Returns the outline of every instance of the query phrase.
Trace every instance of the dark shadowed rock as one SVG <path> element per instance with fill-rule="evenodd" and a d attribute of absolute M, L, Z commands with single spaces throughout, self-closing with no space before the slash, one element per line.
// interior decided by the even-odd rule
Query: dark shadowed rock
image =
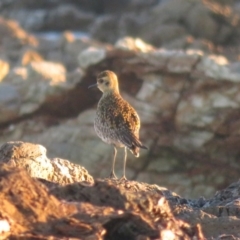
<path fill-rule="evenodd" d="M 21 235 L 21 238 L 28 239 L 32 239 L 36 237 L 52 236 L 61 240 L 63 236 L 68 237 L 74 237 L 88 239 L 100 239 L 104 232 L 104 229 L 99 224 L 94 226 L 78 219 L 70 216 L 78 213 L 77 206 L 62 203 L 49 193 L 46 187 L 45 187 L 36 180 L 33 179 L 27 174 L 25 170 L 21 170 L 17 168 L 1 164 L 0 167 L 0 187 L 2 190 L 0 194 L 0 202 L 1 206 L 0 211 L 2 217 L 1 221 L 5 224 L 5 229 L 1 230 L 1 237 L 6 237 L 15 239 Z"/>

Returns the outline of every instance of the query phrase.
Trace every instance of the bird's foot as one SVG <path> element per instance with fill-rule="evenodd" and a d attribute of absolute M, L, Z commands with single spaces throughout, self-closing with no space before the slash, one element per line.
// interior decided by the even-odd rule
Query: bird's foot
<path fill-rule="evenodd" d="M 114 172 L 111 172 L 108 178 L 111 179 L 118 179 Z"/>
<path fill-rule="evenodd" d="M 121 181 L 127 181 L 127 179 L 125 175 L 121 177 L 120 180 Z"/>

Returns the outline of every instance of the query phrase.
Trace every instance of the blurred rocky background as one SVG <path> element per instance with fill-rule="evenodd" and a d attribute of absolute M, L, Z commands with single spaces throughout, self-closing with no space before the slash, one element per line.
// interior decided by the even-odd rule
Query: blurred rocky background
<path fill-rule="evenodd" d="M 148 151 L 142 150 L 140 158 L 136 159 L 129 153 L 127 165 L 127 174 L 128 178 L 164 186 L 186 197 L 212 196 L 218 190 L 226 187 L 239 179 L 240 161 L 240 1 L 236 0 L 122 0 L 71 0 L 67 1 L 59 0 L 0 0 L 0 145 L 8 141 L 20 140 L 44 145 L 48 150 L 48 156 L 68 159 L 85 167 L 93 177 L 107 177 L 110 170 L 112 154 L 112 148 L 101 141 L 94 132 L 93 123 L 96 106 L 101 94 L 98 90 L 87 90 L 88 85 L 94 83 L 98 72 L 108 69 L 115 71 L 118 75 L 123 96 L 136 108 L 142 121 L 141 136 L 143 143 L 149 147 Z M 120 178 L 122 171 L 122 156 L 120 152 L 117 161 L 116 171 Z"/>

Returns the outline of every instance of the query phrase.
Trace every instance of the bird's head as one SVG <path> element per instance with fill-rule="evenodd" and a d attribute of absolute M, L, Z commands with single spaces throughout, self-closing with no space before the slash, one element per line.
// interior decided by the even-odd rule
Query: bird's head
<path fill-rule="evenodd" d="M 102 72 L 97 76 L 97 83 L 93 85 L 92 85 L 88 87 L 92 87 L 96 86 L 100 89 L 99 90 L 103 92 L 103 93 L 116 92 L 118 93 L 119 91 L 118 83 L 118 79 L 115 73 L 111 71 L 107 70 Z"/>

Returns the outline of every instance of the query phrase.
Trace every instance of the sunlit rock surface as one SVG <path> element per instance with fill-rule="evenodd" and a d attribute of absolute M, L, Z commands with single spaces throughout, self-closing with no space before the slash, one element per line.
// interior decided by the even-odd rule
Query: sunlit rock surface
<path fill-rule="evenodd" d="M 0 153 L 0 186 L 2 190 L 0 196 L 1 230 L 0 234 L 1 238 L 16 238 L 20 236 L 25 239 L 30 239 L 42 236 L 61 239 L 65 237 L 73 237 L 77 239 L 190 239 L 217 239 L 227 234 L 236 238 L 240 237 L 239 232 L 239 190 L 240 182 L 235 182 L 225 189 L 219 191 L 209 199 L 202 197 L 194 199 L 184 198 L 162 186 L 152 185 L 146 183 L 126 180 L 97 179 L 93 180 L 81 166 L 70 164 L 67 160 L 58 162 L 59 171 L 48 163 L 56 161 L 47 159 L 45 146 L 24 142 L 9 142 L 1 146 Z M 76 172 L 84 174 L 85 178 L 76 178 Z M 74 179 L 74 181 L 62 182 L 65 177 Z M 58 171 L 58 178 L 49 178 L 49 174 L 55 175 Z"/>
<path fill-rule="evenodd" d="M 58 158 L 49 159 L 46 154 L 46 148 L 41 145 L 34 144 L 25 142 L 9 142 L 1 146 L 0 151 L 0 163 L 6 163 L 11 166 L 25 168 L 30 176 L 36 178 L 40 178 L 49 181 L 64 185 L 71 183 L 78 182 L 93 182 L 93 178 L 88 174 L 87 170 L 80 166 L 72 163 L 67 160 L 62 159 Z"/>

